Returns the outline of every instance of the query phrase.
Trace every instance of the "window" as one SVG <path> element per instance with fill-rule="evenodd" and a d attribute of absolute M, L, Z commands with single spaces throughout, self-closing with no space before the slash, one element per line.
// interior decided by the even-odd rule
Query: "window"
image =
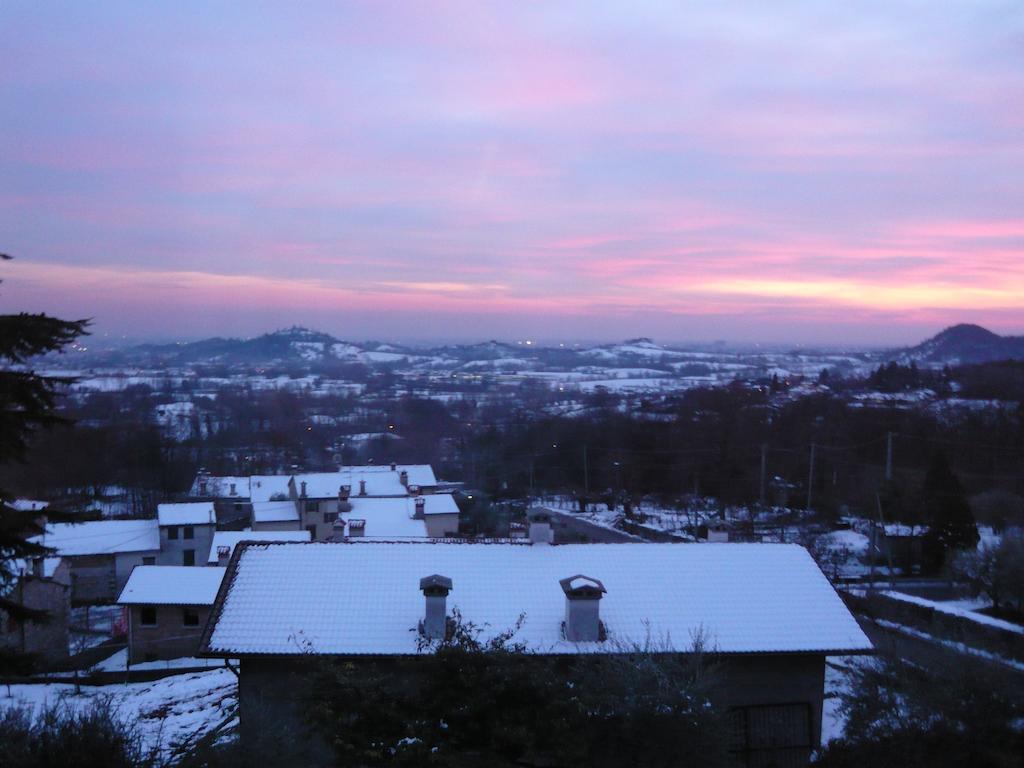
<path fill-rule="evenodd" d="M 151 606 L 145 606 L 140 609 L 140 626 L 148 626 L 152 627 L 157 625 L 157 612 L 155 607 Z"/>
<path fill-rule="evenodd" d="M 338 517 L 338 512 L 324 512 L 323 517 L 323 522 L 326 524 L 330 524 L 336 521 Z"/>
<path fill-rule="evenodd" d="M 310 534 L 311 539 L 315 540 L 317 535 L 317 525 L 306 525 L 306 529 Z"/>
<path fill-rule="evenodd" d="M 157 654 L 149 652 L 145 654 L 144 658 L 145 662 L 152 662 L 157 661 Z"/>
<path fill-rule="evenodd" d="M 177 526 L 170 526 L 167 530 L 167 536 L 169 540 L 176 540 L 179 538 Z"/>
<path fill-rule="evenodd" d="M 194 539 L 194 526 L 184 526 L 184 532 L 183 539 Z"/>
<path fill-rule="evenodd" d="M 314 513 L 318 511 L 318 502 L 314 501 L 307 501 L 305 505 L 305 511 Z"/>
<path fill-rule="evenodd" d="M 147 556 L 142 558 L 142 564 L 145 566 L 152 566 L 156 564 L 156 556 Z"/>
<path fill-rule="evenodd" d="M 183 608 L 183 627 L 199 627 L 199 615 L 197 610 L 190 608 Z"/>
<path fill-rule="evenodd" d="M 195 566 L 195 549 L 187 549 L 183 551 L 183 566 Z"/>

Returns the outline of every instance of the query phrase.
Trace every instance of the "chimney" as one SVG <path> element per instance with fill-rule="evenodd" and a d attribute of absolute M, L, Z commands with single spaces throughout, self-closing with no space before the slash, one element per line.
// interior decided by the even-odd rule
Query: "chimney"
<path fill-rule="evenodd" d="M 408 472 L 404 469 L 400 472 L 399 477 L 400 483 L 404 486 L 408 487 Z"/>
<path fill-rule="evenodd" d="M 236 496 L 237 494 L 237 488 L 236 483 L 232 482 L 234 483 L 230 483 L 230 496 Z"/>
<path fill-rule="evenodd" d="M 528 535 L 531 544 L 549 544 L 553 542 L 553 532 L 551 522 L 551 515 L 547 511 L 540 509 L 535 509 L 529 515 L 529 531 Z"/>
<path fill-rule="evenodd" d="M 451 578 L 435 574 L 420 579 L 420 588 L 425 598 L 425 611 L 424 618 L 420 624 L 420 633 L 429 640 L 443 640 L 447 633 L 447 618 L 446 599 L 453 586 Z"/>
<path fill-rule="evenodd" d="M 390 470 L 392 471 L 396 471 L 397 469 L 397 465 L 395 462 L 391 462 L 390 465 Z"/>
<path fill-rule="evenodd" d="M 414 496 L 419 496 L 421 491 L 420 485 L 412 484 L 407 487 L 409 495 Z"/>
<path fill-rule="evenodd" d="M 415 504 L 414 519 L 424 519 L 425 511 L 425 497 L 416 497 L 414 501 Z"/>
<path fill-rule="evenodd" d="M 599 580 L 580 574 L 563 579 L 559 582 L 566 596 L 564 630 L 565 639 L 571 642 L 596 642 L 604 639 L 599 613 L 600 600 L 607 591 Z"/>
<path fill-rule="evenodd" d="M 338 499 L 342 502 L 346 501 L 349 499 L 351 491 L 351 485 L 344 484 L 339 486 Z"/>
<path fill-rule="evenodd" d="M 32 559 L 32 576 L 38 578 L 44 578 L 44 558 L 40 557 L 36 557 Z"/>
<path fill-rule="evenodd" d="M 199 495 L 206 496 L 208 491 L 208 481 L 205 479 L 201 479 L 199 482 Z"/>
<path fill-rule="evenodd" d="M 359 496 L 366 496 L 366 482 L 364 478 L 359 481 Z"/>
<path fill-rule="evenodd" d="M 365 536 L 365 519 L 350 519 L 348 522 L 348 538 L 362 537 Z"/>
<path fill-rule="evenodd" d="M 223 567 L 228 565 L 231 553 L 231 547 L 220 544 L 217 548 L 217 565 Z"/>
<path fill-rule="evenodd" d="M 301 485 L 300 496 L 301 498 L 305 498 L 307 494 L 307 481 L 301 481 Z"/>

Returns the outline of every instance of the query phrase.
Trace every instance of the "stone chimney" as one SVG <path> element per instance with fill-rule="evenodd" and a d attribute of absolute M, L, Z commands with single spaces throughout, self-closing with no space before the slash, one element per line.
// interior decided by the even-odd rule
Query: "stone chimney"
<path fill-rule="evenodd" d="M 406 470 L 402 470 L 399 475 L 400 482 L 403 486 L 408 487 L 408 473 Z"/>
<path fill-rule="evenodd" d="M 578 574 L 559 581 L 565 595 L 565 610 L 564 631 L 565 639 L 571 642 L 596 642 L 604 639 L 600 619 L 599 607 L 602 596 L 607 591 L 598 579 Z"/>
<path fill-rule="evenodd" d="M 348 500 L 350 496 L 351 490 L 351 485 L 347 484 L 343 484 L 339 486 L 338 498 L 340 502 L 344 502 Z"/>
<path fill-rule="evenodd" d="M 359 496 L 366 496 L 366 483 L 365 479 L 360 479 L 359 484 Z"/>
<path fill-rule="evenodd" d="M 228 565 L 231 553 L 231 547 L 220 544 L 217 548 L 217 565 L 223 567 Z"/>
<path fill-rule="evenodd" d="M 414 519 L 424 519 L 425 511 L 425 497 L 416 497 L 414 500 Z"/>
<path fill-rule="evenodd" d="M 348 524 L 348 538 L 362 537 L 365 536 L 365 527 L 366 523 L 365 519 L 349 519 Z"/>
<path fill-rule="evenodd" d="M 233 482 L 230 485 L 229 495 L 232 496 L 236 496 L 237 494 L 237 484 Z"/>
<path fill-rule="evenodd" d="M 529 531 L 528 535 L 531 544 L 548 544 L 553 543 L 553 531 L 551 523 L 551 515 L 546 510 L 536 509 L 531 511 L 528 517 L 529 521 Z"/>
<path fill-rule="evenodd" d="M 407 486 L 408 493 L 412 496 L 419 496 L 421 492 L 420 486 L 416 484 L 412 484 Z"/>
<path fill-rule="evenodd" d="M 307 495 L 307 481 L 301 481 L 300 489 L 300 497 L 304 499 Z"/>
<path fill-rule="evenodd" d="M 425 612 L 424 617 L 420 624 L 420 633 L 426 638 L 432 640 L 443 640 L 447 633 L 447 616 L 446 599 L 453 586 L 452 579 L 441 575 L 435 574 L 420 579 L 420 588 L 425 598 Z"/>
<path fill-rule="evenodd" d="M 390 469 L 391 471 L 395 471 L 397 470 L 397 466 L 396 462 L 391 462 L 390 465 Z"/>

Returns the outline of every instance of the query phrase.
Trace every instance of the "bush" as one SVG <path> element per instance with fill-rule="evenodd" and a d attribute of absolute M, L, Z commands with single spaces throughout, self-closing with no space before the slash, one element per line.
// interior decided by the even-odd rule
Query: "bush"
<path fill-rule="evenodd" d="M 34 715 L 29 708 L 10 708 L 0 713 L 0 764 L 6 768 L 148 768 L 159 765 L 156 753 L 145 749 L 135 725 L 119 718 L 108 699 L 99 699 L 87 710 L 76 710 L 65 704 L 53 704 Z"/>

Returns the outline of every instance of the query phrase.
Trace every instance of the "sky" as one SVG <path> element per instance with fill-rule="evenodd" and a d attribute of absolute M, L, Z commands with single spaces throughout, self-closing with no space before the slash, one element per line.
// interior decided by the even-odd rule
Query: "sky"
<path fill-rule="evenodd" d="M 94 3 L 3 0 L 0 13 L 0 250 L 17 258 L 0 264 L 0 312 L 29 310 L 93 319 L 96 333 L 158 338 L 251 335 L 299 323 L 352 339 L 621 339 L 642 334 L 666 343 L 709 340 L 886 345 L 914 342 L 956 322 L 976 322 L 1003 333 L 1024 333 L 1024 5 L 1020 2 L 697 3 L 675 2 L 510 2 Z"/>

